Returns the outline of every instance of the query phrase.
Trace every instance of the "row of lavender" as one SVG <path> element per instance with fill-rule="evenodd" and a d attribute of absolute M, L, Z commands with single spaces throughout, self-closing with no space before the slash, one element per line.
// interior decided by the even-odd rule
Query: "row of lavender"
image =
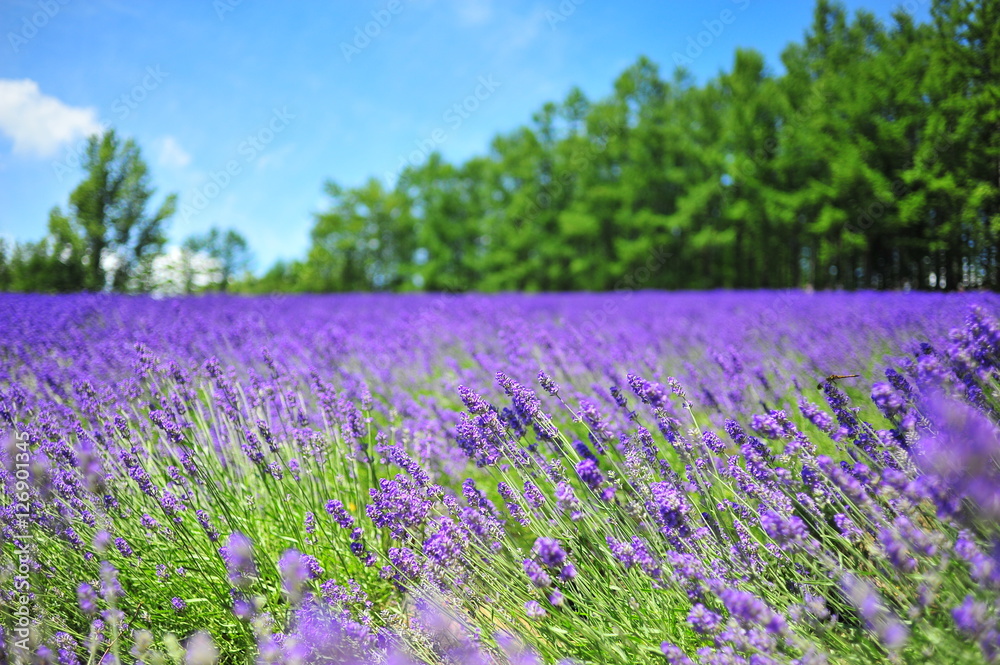
<path fill-rule="evenodd" d="M 0 297 L 0 417 L 4 495 L 2 511 L 2 650 L 13 662 L 462 662 L 739 663 L 984 662 L 1000 652 L 998 628 L 1000 481 L 996 427 L 1000 329 L 994 319 L 1000 300 L 990 295 L 730 293 L 626 294 L 560 296 L 363 296 L 155 300 L 102 297 Z"/>

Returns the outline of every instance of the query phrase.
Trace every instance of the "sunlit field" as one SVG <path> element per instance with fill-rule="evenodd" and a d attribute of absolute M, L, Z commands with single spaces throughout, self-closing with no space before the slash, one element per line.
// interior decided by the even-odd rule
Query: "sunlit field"
<path fill-rule="evenodd" d="M 995 658 L 1000 641 L 996 620 L 1000 570 L 1000 478 L 996 421 L 1000 404 L 1000 297 L 987 294 L 724 292 L 666 294 L 649 292 L 595 295 L 206 297 L 170 300 L 107 296 L 0 296 L 0 433 L 3 489 L 0 585 L 4 649 L 36 663 L 526 663 L 979 663 Z"/>

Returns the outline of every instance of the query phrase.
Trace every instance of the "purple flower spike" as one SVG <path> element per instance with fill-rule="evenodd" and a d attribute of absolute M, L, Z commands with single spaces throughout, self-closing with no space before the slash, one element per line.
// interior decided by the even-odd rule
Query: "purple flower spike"
<path fill-rule="evenodd" d="M 545 617 L 547 613 L 546 612 L 537 601 L 532 601 L 525 602 L 525 608 L 526 616 L 530 619 L 540 619 Z"/>
<path fill-rule="evenodd" d="M 244 535 L 235 531 L 229 538 L 226 545 L 220 548 L 219 552 L 227 568 L 230 581 L 237 588 L 248 588 L 257 574 L 253 559 L 253 550 L 251 541 Z"/>

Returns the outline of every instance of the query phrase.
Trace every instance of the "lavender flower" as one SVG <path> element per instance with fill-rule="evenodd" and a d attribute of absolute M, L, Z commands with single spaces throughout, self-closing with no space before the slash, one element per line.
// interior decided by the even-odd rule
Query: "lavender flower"
<path fill-rule="evenodd" d="M 604 481 L 603 475 L 600 472 L 594 459 L 582 459 L 576 466 L 576 470 L 581 480 L 593 490 L 597 490 Z"/>
<path fill-rule="evenodd" d="M 781 437 L 783 433 L 783 427 L 771 413 L 766 415 L 754 415 L 751 419 L 750 426 L 755 432 L 768 439 L 777 439 Z"/>
<path fill-rule="evenodd" d="M 545 617 L 547 613 L 546 612 L 537 601 L 532 600 L 525 603 L 525 610 L 526 616 L 530 619 L 540 619 Z"/>
<path fill-rule="evenodd" d="M 82 612 L 87 615 L 94 615 L 97 611 L 97 594 L 95 590 L 90 584 L 83 582 L 77 587 L 77 594 L 78 604 Z"/>
<path fill-rule="evenodd" d="M 427 500 L 425 491 L 412 480 L 398 473 L 395 479 L 379 479 L 379 489 L 371 488 L 370 493 L 372 501 L 366 508 L 368 514 L 376 526 L 389 529 L 394 538 L 401 539 L 407 529 L 415 528 L 424 522 L 432 504 Z"/>
<path fill-rule="evenodd" d="M 1000 437 L 997 430 L 987 418 L 974 408 L 940 396 L 929 399 L 924 408 L 937 433 L 925 433 L 920 442 L 923 453 L 917 461 L 925 471 L 939 477 L 944 485 L 960 496 L 966 496 L 971 500 L 975 515 L 991 522 L 1000 521 L 1000 474 L 997 464 L 1000 459 Z"/>
<path fill-rule="evenodd" d="M 693 661 L 677 646 L 664 641 L 661 645 L 661 650 L 669 665 L 695 665 Z"/>
<path fill-rule="evenodd" d="M 991 626 L 987 621 L 987 607 L 984 603 L 976 601 L 972 595 L 967 595 L 961 604 L 953 609 L 951 613 L 955 623 L 959 630 L 972 637 L 978 638 Z"/>
<path fill-rule="evenodd" d="M 709 610 L 702 603 L 696 603 L 692 608 L 687 618 L 688 622 L 696 632 L 703 634 L 713 634 L 718 630 L 722 623 L 722 616 Z"/>
<path fill-rule="evenodd" d="M 354 524 L 354 518 L 349 514 L 340 500 L 331 500 L 326 503 L 325 509 L 327 513 L 332 516 L 339 526 L 346 529 L 351 528 Z"/>
<path fill-rule="evenodd" d="M 537 378 L 540 386 L 549 394 L 553 396 L 557 396 L 559 391 L 559 386 L 543 371 L 539 371 Z"/>
<path fill-rule="evenodd" d="M 573 490 L 572 486 L 565 482 L 559 482 L 556 487 L 555 494 L 558 509 L 562 512 L 569 514 L 571 520 L 576 521 L 582 517 L 582 512 L 580 509 L 580 503 Z"/>
<path fill-rule="evenodd" d="M 105 530 L 101 530 L 96 532 L 93 538 L 93 548 L 99 553 L 103 553 L 110 547 L 113 542 L 111 534 Z"/>
<path fill-rule="evenodd" d="M 123 557 L 129 557 L 133 555 L 133 551 L 131 547 L 127 541 L 123 538 L 120 537 L 115 539 L 115 545 L 116 547 Z"/>
<path fill-rule="evenodd" d="M 803 542 L 808 536 L 805 524 L 801 519 L 793 515 L 785 518 L 774 511 L 768 510 L 760 518 L 761 526 L 767 535 L 782 547 Z"/>
<path fill-rule="evenodd" d="M 305 555 L 294 549 L 287 549 L 278 560 L 278 567 L 282 582 L 282 588 L 286 596 L 293 605 L 301 601 L 304 585 L 308 580 L 320 577 L 324 573 L 319 563 L 313 556 Z"/>
<path fill-rule="evenodd" d="M 254 564 L 252 543 L 247 537 L 238 532 L 234 532 L 229 537 L 226 545 L 220 548 L 219 552 L 227 568 L 230 582 L 236 587 L 244 589 L 249 587 L 257 574 L 257 570 Z"/>
<path fill-rule="evenodd" d="M 207 512 L 199 508 L 196 512 L 196 517 L 199 523 L 209 540 L 209 541 L 214 543 L 218 541 L 219 534 L 213 525 Z"/>
<path fill-rule="evenodd" d="M 447 566 L 459 558 L 463 545 L 461 532 L 453 520 L 449 518 L 442 518 L 438 530 L 425 540 L 423 546 L 423 552 L 431 561 L 440 566 Z"/>
<path fill-rule="evenodd" d="M 101 595 L 108 604 L 113 606 L 117 599 L 124 596 L 124 591 L 119 581 L 117 569 L 110 563 L 106 561 L 102 561 L 100 566 L 101 586 Z"/>
<path fill-rule="evenodd" d="M 534 586 L 541 588 L 549 587 L 552 582 L 550 577 L 539 563 L 532 559 L 525 559 L 523 562 L 523 568 L 525 573 Z"/>
<path fill-rule="evenodd" d="M 536 541 L 531 551 L 537 555 L 542 564 L 550 568 L 557 568 L 563 565 L 566 560 L 566 554 L 560 545 L 559 541 L 553 538 L 545 537 L 540 537 Z"/>

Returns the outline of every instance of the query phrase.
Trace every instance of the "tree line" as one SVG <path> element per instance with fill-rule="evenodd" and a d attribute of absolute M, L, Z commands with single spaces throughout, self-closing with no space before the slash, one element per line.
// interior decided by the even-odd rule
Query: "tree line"
<path fill-rule="evenodd" d="M 308 253 L 302 260 L 277 264 L 249 288 L 256 290 L 607 290 L 630 284 L 646 288 L 782 287 L 947 289 L 997 287 L 1000 222 L 1000 2 L 934 0 L 929 21 L 921 23 L 901 9 L 886 26 L 865 10 L 850 16 L 842 5 L 820 0 L 803 42 L 790 44 L 781 55 L 784 72 L 776 76 L 756 50 L 737 50 L 731 69 L 698 86 L 684 67 L 686 55 L 677 53 L 674 73 L 664 79 L 654 63 L 642 57 L 616 79 L 612 95 L 594 102 L 574 88 L 561 103 L 544 104 L 527 125 L 494 138 L 487 154 L 453 165 L 434 153 L 420 165 L 405 168 L 394 183 L 373 178 L 359 187 L 325 186 L 333 205 L 316 217 Z"/>
<path fill-rule="evenodd" d="M 176 195 L 171 194 L 153 211 L 147 210 L 156 191 L 151 187 L 148 168 L 133 140 L 122 140 L 113 129 L 89 138 L 81 160 L 85 178 L 71 193 L 66 211 L 57 206 L 50 211 L 47 234 L 41 241 L 10 244 L 0 238 L 0 291 L 15 291 L 53 293 L 79 291 L 148 292 L 156 290 L 188 294 L 205 290 L 228 290 L 235 278 L 245 280 L 251 256 L 246 239 L 236 231 L 215 228 L 186 238 L 172 255 L 165 255 L 167 239 L 165 225 L 176 209 Z"/>
<path fill-rule="evenodd" d="M 643 57 L 617 77 L 611 95 L 593 102 L 575 88 L 561 102 L 544 104 L 527 125 L 494 137 L 486 153 L 453 165 L 436 152 L 387 181 L 374 178 L 355 188 L 326 182 L 331 205 L 315 217 L 308 253 L 298 261 L 278 262 L 258 278 L 246 273 L 250 253 L 239 233 L 218 231 L 181 243 L 181 257 L 209 256 L 216 273 L 207 283 L 181 278 L 183 291 L 224 287 L 248 292 L 582 290 L 633 288 L 908 288 L 945 290 L 1000 287 L 1000 4 L 991 0 L 933 0 L 928 23 L 900 8 L 885 25 L 867 10 L 850 15 L 841 4 L 820 0 L 802 42 L 789 44 L 781 55 L 783 73 L 775 74 L 756 50 L 738 49 L 730 69 L 700 85 L 691 78 L 684 53 L 674 54 L 673 74 L 663 77 L 657 65 Z M 45 240 L 0 249 L 0 290 L 150 290 L 154 264 L 164 247 L 163 223 L 176 205 L 171 197 L 154 213 L 144 212 L 151 192 L 138 149 L 111 134 L 92 138 L 86 161 L 87 178 L 71 196 L 68 212 L 53 210 Z"/>

